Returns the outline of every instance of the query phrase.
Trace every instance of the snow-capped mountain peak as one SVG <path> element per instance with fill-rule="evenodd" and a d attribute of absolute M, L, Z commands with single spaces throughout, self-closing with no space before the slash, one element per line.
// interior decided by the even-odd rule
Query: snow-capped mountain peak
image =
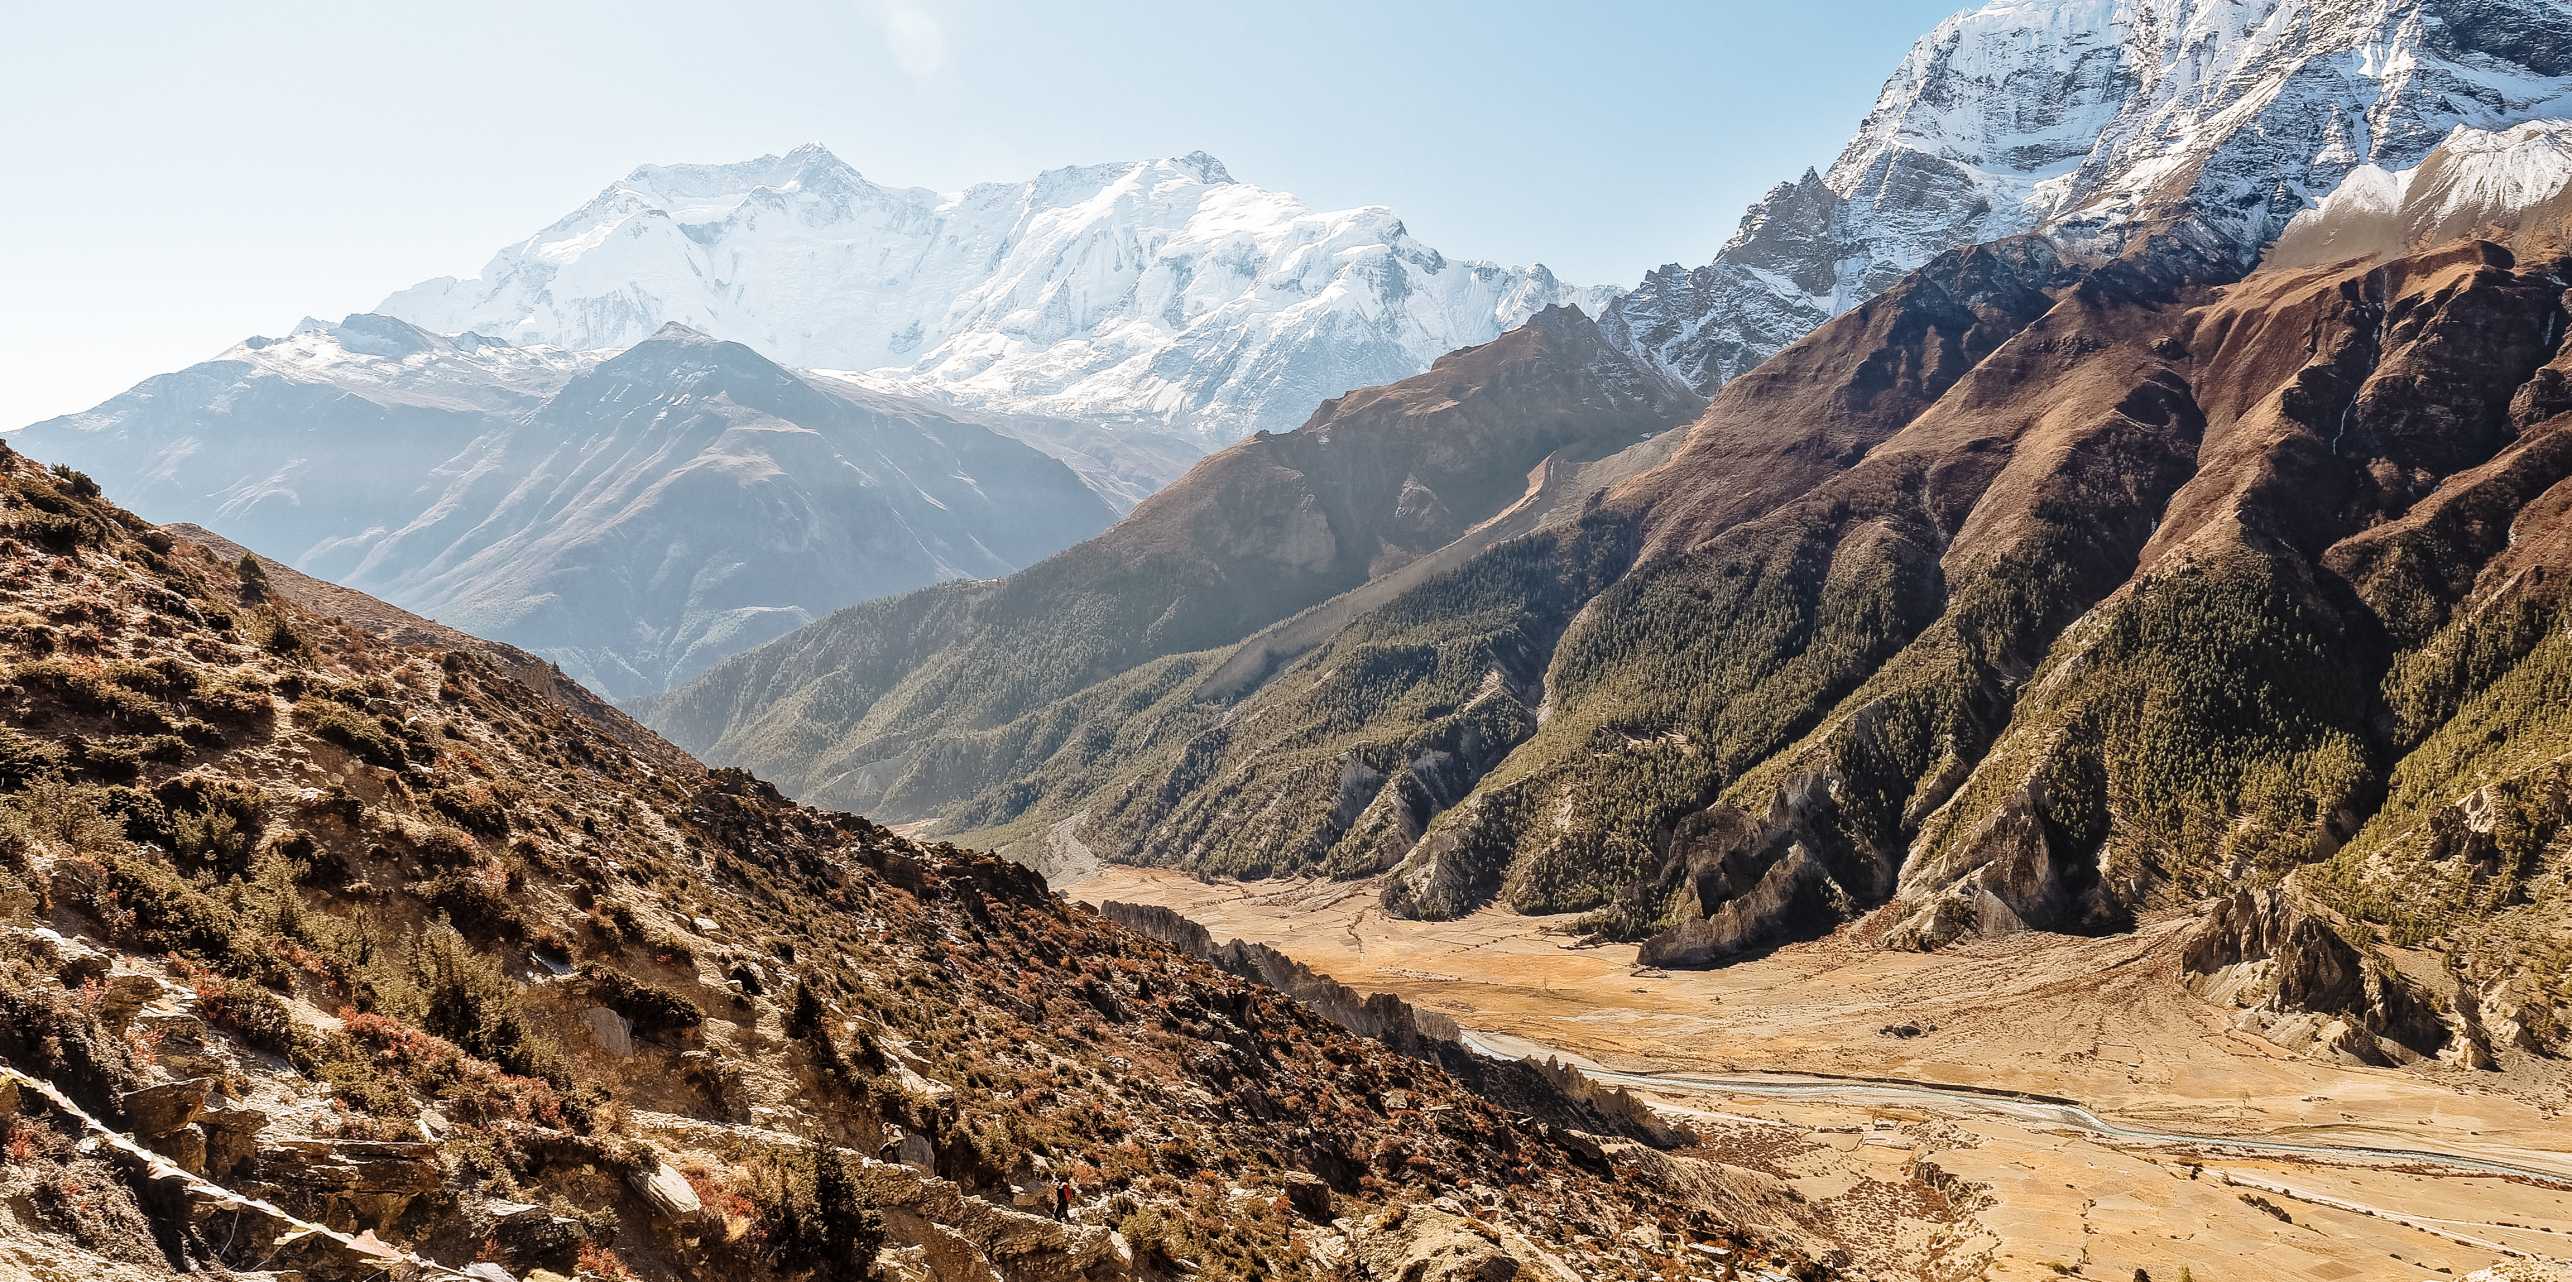
<path fill-rule="evenodd" d="M 2380 253 L 2476 232 L 2564 197 L 2572 188 L 2572 120 L 2528 121 L 2497 132 L 2459 125 L 2418 166 L 2394 171 L 2371 163 L 2355 167 L 2338 188 L 2291 221 L 2268 255 L 2268 262 L 2283 265 L 2309 265 Z"/>
<path fill-rule="evenodd" d="M 730 165 L 643 165 L 552 226 L 500 252 L 475 280 L 438 279 L 393 295 L 379 309 L 434 331 L 474 331 L 581 351 L 625 348 L 671 320 L 748 345 L 788 365 L 867 372 L 884 384 L 988 407 L 1090 419 L 1180 425 L 1215 438 L 1296 425 L 1329 395 L 1413 375 L 1444 351 L 1489 340 L 1550 303 L 1605 304 L 1607 291 L 1568 288 L 1547 270 L 1454 260 L 1417 241 L 1388 208 L 1315 211 L 1292 196 L 1240 182 L 1210 153 L 1050 169 L 1022 182 L 980 184 L 952 194 L 876 185 L 818 144 Z"/>
<path fill-rule="evenodd" d="M 525 406 L 551 393 L 596 359 L 545 345 L 516 345 L 472 333 L 440 335 L 382 314 L 354 314 L 334 323 L 307 316 L 282 337 L 249 337 L 215 357 L 216 362 L 237 362 L 287 380 L 355 389 L 384 404 L 499 410 Z"/>
<path fill-rule="evenodd" d="M 2103 253 L 2133 229 L 2168 219 L 2191 221 L 2246 265 L 2297 215 L 2367 165 L 2386 174 L 2413 168 L 2458 127 L 2495 132 L 2524 121 L 2572 116 L 2572 5 L 2511 0 L 1994 0 L 1944 21 L 1910 51 L 1839 158 L 1817 177 L 1779 187 L 1744 219 L 1740 234 L 1704 269 L 1653 273 L 1602 320 L 1619 344 L 1706 391 L 1947 249 L 2034 230 Z"/>

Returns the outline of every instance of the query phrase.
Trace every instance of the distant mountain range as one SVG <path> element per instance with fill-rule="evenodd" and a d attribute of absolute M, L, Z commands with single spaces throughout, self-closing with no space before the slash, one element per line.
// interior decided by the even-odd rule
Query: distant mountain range
<path fill-rule="evenodd" d="M 1548 274 L 1445 259 L 1379 207 L 1318 214 L 1291 197 L 1236 182 L 1209 156 L 1071 168 L 950 196 L 875 186 L 818 146 L 737 165 L 644 166 L 536 238 L 502 251 L 478 281 L 430 281 L 336 324 L 311 321 L 24 432 L 28 450 L 87 469 L 155 519 L 194 522 L 308 572 L 543 655 L 613 698 L 643 697 L 836 608 L 938 581 L 1001 576 L 1102 529 L 1225 439 L 1303 422 L 1330 396 L 1415 374 L 1445 351 L 1488 341 L 1549 305 L 1606 299 Z"/>
<path fill-rule="evenodd" d="M 1022 182 L 981 184 L 953 194 L 879 186 L 817 144 L 736 164 L 642 166 L 548 228 L 499 252 L 474 280 L 436 279 L 389 296 L 377 309 L 439 333 L 473 332 L 579 350 L 620 349 L 673 322 L 748 345 L 788 365 L 873 373 L 889 386 L 992 409 L 1177 428 L 1216 442 L 1301 424 L 1325 397 L 1417 373 L 1443 352 L 1486 341 L 1553 303 L 1603 306 L 1610 292 L 1566 286 L 1540 265 L 1523 269 L 1450 259 L 1415 239 L 1389 209 L 1316 212 L 1292 196 L 1238 182 L 1210 155 L 1054 169 Z"/>
<path fill-rule="evenodd" d="M 1693 394 L 1606 346 L 1588 318 L 1561 307 L 1488 344 L 1455 353 L 1411 380 L 1334 399 L 1298 432 L 1259 436 L 1211 457 L 1101 536 L 998 583 L 951 584 L 856 607 L 734 661 L 654 706 L 652 723 L 689 750 L 748 764 L 815 801 L 916 818 L 1002 791 L 1024 805 L 1063 755 L 1101 765 L 1125 758 L 1114 738 L 1121 717 L 1149 707 L 1186 711 L 1222 690 L 1253 689 L 1311 638 L 1344 620 L 1328 603 L 1376 581 L 1416 578 L 1461 540 L 1478 544 L 1519 530 L 1583 488 L 1579 480 L 1682 423 L 1702 405 Z M 1226 658 L 1224 649 L 1255 633 L 1276 643 Z"/>
<path fill-rule="evenodd" d="M 314 575 L 370 592 L 453 627 L 534 650 L 609 697 L 642 696 L 846 604 L 948 578 L 1000 576 L 1105 528 L 1120 508 L 1059 460 L 1017 438 L 1030 425 L 788 371 L 747 348 L 672 326 L 612 357 L 433 334 L 379 315 L 305 324 L 283 340 L 251 339 L 212 361 L 149 380 L 92 410 L 34 425 L 11 438 L 34 455 L 88 470 L 159 519 L 194 522 Z"/>

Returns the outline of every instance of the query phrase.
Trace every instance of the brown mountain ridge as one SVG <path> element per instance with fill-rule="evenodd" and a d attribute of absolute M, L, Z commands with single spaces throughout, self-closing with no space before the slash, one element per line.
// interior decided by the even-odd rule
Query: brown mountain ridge
<path fill-rule="evenodd" d="M 1761 1196 L 1706 1162 L 1638 1144 L 1632 1126 L 1515 1065 L 1470 1063 L 1475 1081 L 1333 1025 L 1268 986 L 1231 976 L 1056 898 L 1019 866 L 791 804 L 751 776 L 636 747 L 487 647 L 208 551 L 113 508 L 84 476 L 0 452 L 0 1275 L 127 1280 L 281 1266 L 309 1279 L 603 1277 L 1030 1279 L 1509 1276 L 1523 1268 L 1656 1278 L 1708 1247 L 1766 1259 L 1723 1208 Z"/>

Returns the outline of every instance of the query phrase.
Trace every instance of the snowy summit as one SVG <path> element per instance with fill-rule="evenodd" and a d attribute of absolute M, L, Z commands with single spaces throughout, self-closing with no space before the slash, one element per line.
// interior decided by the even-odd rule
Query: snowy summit
<path fill-rule="evenodd" d="M 2384 175 L 2417 167 L 2454 130 L 2499 131 L 2525 121 L 2572 116 L 2572 6 L 2552 0 L 1994 0 L 1945 21 L 1913 47 L 1846 148 L 1830 167 L 1778 187 L 1749 213 L 1712 265 L 1658 269 L 1601 318 L 1613 341 L 1704 391 L 1714 388 L 1948 249 L 2036 231 L 2098 254 L 2112 252 L 2137 230 L 2185 223 L 2202 242 L 2246 265 L 2299 214 L 2353 177 L 2383 185 Z"/>
<path fill-rule="evenodd" d="M 1610 293 L 1566 286 L 1540 265 L 1523 269 L 1450 259 L 1418 241 L 1383 207 L 1319 213 L 1292 196 L 1237 181 L 1209 154 L 1049 170 L 1023 182 L 978 185 L 956 194 L 875 185 L 818 144 L 733 165 L 642 166 L 558 223 L 499 253 L 474 280 L 436 279 L 390 296 L 378 310 L 439 332 L 472 332 L 584 351 L 628 347 L 673 320 L 799 367 L 868 372 L 870 381 L 998 409 L 1179 427 L 1216 439 L 1299 425 L 1328 396 L 1413 375 L 1447 350 L 1488 341 L 1551 303 L 1577 303 L 1596 313 Z"/>

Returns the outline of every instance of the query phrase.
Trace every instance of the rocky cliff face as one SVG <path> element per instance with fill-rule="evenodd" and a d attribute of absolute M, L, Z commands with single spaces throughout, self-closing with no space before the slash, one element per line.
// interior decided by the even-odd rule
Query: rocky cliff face
<path fill-rule="evenodd" d="M 2480 1043 L 2480 1030 L 2451 1015 L 2449 1005 L 2348 937 L 2351 929 L 2294 892 L 2272 888 L 2262 891 L 2244 890 L 2223 898 L 2183 942 L 2182 963 L 2204 994 L 2237 1008 L 2262 1035 L 2281 1044 L 2311 1046 L 2367 1064 L 2395 1064 L 2446 1055 L 2473 1066 L 2488 1066 L 2491 1048 Z"/>
<path fill-rule="evenodd" d="M 1712 264 L 1690 271 L 1665 266 L 1608 310 L 1603 324 L 1618 343 L 1707 392 L 1948 249 L 2034 231 L 2056 236 L 2085 254 L 2111 254 L 2135 235 L 2176 221 L 2196 224 L 2245 266 L 2302 211 L 2352 178 L 2413 169 L 2456 126 L 2495 130 L 2572 110 L 2572 16 L 2558 6 L 2497 0 L 2414 0 L 2376 5 L 2297 0 L 1997 0 L 1947 20 L 1913 48 L 1848 146 L 1828 170 L 1779 187 L 1751 211 Z"/>
<path fill-rule="evenodd" d="M 440 333 L 469 331 L 581 350 L 624 348 L 672 322 L 749 345 L 789 365 L 872 372 L 892 386 L 998 409 L 1181 428 L 1217 442 L 1298 425 L 1327 397 L 1416 374 L 1442 353 L 1489 340 L 1551 304 L 1602 305 L 1608 292 L 1566 286 L 1540 265 L 1523 269 L 1449 259 L 1413 238 L 1389 210 L 1312 211 L 1291 196 L 1240 183 L 1209 155 L 1050 170 L 1024 182 L 984 184 L 953 195 L 878 186 L 817 145 L 732 165 L 643 166 L 543 232 L 499 252 L 475 280 L 436 279 L 391 296 L 378 309 Z"/>
<path fill-rule="evenodd" d="M 506 1277 L 1040 1279 L 1321 1277 L 1335 1258 L 1409 1251 L 1415 1232 L 1379 1212 L 1394 1195 L 1468 1207 L 1489 1230 L 1477 1268 L 1650 1278 L 1682 1266 L 1692 1241 L 1747 1246 L 1652 1173 L 1578 1137 L 1531 1130 L 1448 1072 L 1343 1031 L 1285 998 L 1056 900 L 1024 869 L 791 804 L 756 779 L 624 743 L 476 647 L 421 648 L 372 611 L 344 622 L 301 603 L 326 599 L 207 554 L 108 504 L 88 477 L 0 450 L 0 1182 L 0 1267 L 122 1280 L 284 1264 L 313 1279 Z"/>

